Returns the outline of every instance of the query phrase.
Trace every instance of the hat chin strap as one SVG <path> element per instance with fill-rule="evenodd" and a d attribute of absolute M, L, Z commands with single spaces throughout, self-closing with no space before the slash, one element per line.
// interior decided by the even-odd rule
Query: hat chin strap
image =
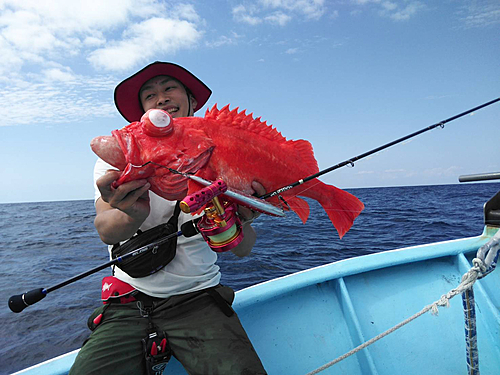
<path fill-rule="evenodd" d="M 188 117 L 191 116 L 192 116 L 191 113 L 192 106 L 191 105 L 191 101 L 192 103 L 191 98 L 193 97 L 189 94 L 187 95 L 188 97 Z M 193 117 L 194 115 L 194 110 L 193 112 Z"/>
<path fill-rule="evenodd" d="M 194 98 L 193 94 L 190 91 L 183 83 L 182 84 L 184 87 L 188 100 L 188 117 L 193 116 L 194 116 L 194 110 L 193 108 L 193 113 L 191 116 L 192 102 L 192 98 Z"/>

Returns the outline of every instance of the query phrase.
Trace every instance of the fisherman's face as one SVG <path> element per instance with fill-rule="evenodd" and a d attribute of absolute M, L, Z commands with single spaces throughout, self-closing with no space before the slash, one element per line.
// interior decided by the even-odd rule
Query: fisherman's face
<path fill-rule="evenodd" d="M 183 117 L 192 116 L 197 103 L 194 97 L 188 95 L 184 86 L 177 80 L 169 76 L 156 76 L 145 83 L 141 88 L 139 96 L 143 108 L 145 112 L 151 109 L 161 109 L 169 112 L 172 117 Z M 189 101 L 191 101 L 191 106 L 189 105 Z"/>

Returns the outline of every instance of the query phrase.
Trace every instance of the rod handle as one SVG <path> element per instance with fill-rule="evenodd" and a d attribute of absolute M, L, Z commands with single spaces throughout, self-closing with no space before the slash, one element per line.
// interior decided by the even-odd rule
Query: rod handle
<path fill-rule="evenodd" d="M 495 172 L 497 173 L 484 173 L 480 174 L 464 175 L 459 176 L 459 182 L 467 182 L 482 181 L 489 180 L 500 179 L 500 172 Z"/>
<path fill-rule="evenodd" d="M 27 307 L 34 304 L 39 301 L 45 297 L 47 293 L 44 288 L 37 288 L 39 289 L 34 289 L 23 294 L 11 296 L 8 302 L 9 307 L 13 312 L 18 313 L 22 311 Z"/>
<path fill-rule="evenodd" d="M 212 184 L 192 194 L 185 197 L 180 203 L 180 208 L 184 213 L 188 213 L 195 212 L 215 197 L 227 191 L 227 185 L 223 180 L 219 179 Z"/>

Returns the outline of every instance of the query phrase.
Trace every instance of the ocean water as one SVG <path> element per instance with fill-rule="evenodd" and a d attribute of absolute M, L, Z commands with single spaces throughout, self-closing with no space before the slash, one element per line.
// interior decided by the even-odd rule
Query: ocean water
<path fill-rule="evenodd" d="M 100 305 L 100 280 L 111 272 L 107 269 L 48 294 L 46 298 L 18 314 L 12 313 L 8 307 L 8 297 L 37 288 L 47 288 L 108 261 L 106 247 L 100 240 L 93 226 L 94 211 L 93 200 L 82 201 L 0 204 L 0 279 L 3 286 L 0 293 L 3 306 L 0 310 L 1 323 L 0 348 L 0 374 L 8 374 L 80 347 L 89 333 L 85 323 L 91 312 Z M 364 202 L 366 207 L 349 232 L 340 240 L 322 208 L 315 201 L 309 201 L 312 215 L 304 226 L 295 214 L 289 212 L 285 219 L 261 216 L 254 224 L 259 237 L 250 256 L 240 259 L 230 253 L 221 254 L 218 261 L 223 275 L 221 282 L 238 290 L 263 281 L 343 259 L 402 247 L 479 235 L 483 229 L 483 204 L 500 189 L 500 183 L 475 183 L 475 184 L 356 189 L 349 190 Z"/>

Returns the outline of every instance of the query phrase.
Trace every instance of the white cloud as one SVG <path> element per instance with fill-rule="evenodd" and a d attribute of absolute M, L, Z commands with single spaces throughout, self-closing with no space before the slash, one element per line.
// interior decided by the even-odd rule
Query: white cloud
<path fill-rule="evenodd" d="M 384 11 L 381 13 L 388 15 L 392 19 L 398 21 L 405 21 L 407 20 L 421 10 L 425 8 L 425 5 L 417 1 L 407 4 L 403 9 L 396 6 L 388 8 L 384 7 Z"/>
<path fill-rule="evenodd" d="M 299 49 L 297 48 L 290 48 L 286 50 L 285 53 L 288 54 L 295 54 L 299 52 Z"/>
<path fill-rule="evenodd" d="M 24 63 L 45 61 L 67 56 L 87 55 L 95 67 L 112 68 L 111 60 L 116 56 L 120 59 L 113 61 L 117 69 L 129 68 L 141 60 L 135 56 L 139 51 L 140 43 L 144 47 L 140 54 L 144 56 L 143 61 L 156 51 L 165 52 L 174 52 L 181 47 L 191 46 L 202 34 L 197 28 L 200 18 L 191 4 L 178 4 L 168 13 L 165 4 L 154 0 L 117 0 L 101 1 L 97 0 L 79 1 L 54 0 L 50 2 L 29 0 L 21 2 L 6 0 L 0 18 L 0 30 L 3 50 L 10 56 L 17 54 Z M 117 40 L 110 36 L 117 30 L 123 30 L 121 39 Z M 1 62 L 4 71 L 11 66 L 11 62 Z M 170 18 L 152 17 L 160 14 L 172 14 Z M 158 47 L 147 55 L 152 44 Z M 127 48 L 131 53 L 124 53 Z"/>
<path fill-rule="evenodd" d="M 324 0 L 259 0 L 259 2 L 240 4 L 232 8 L 232 12 L 234 20 L 252 25 L 258 25 L 264 22 L 282 26 L 284 26 L 290 22 L 295 15 L 304 17 L 308 20 L 317 20 L 325 13 L 326 9 L 324 4 Z"/>
<path fill-rule="evenodd" d="M 461 167 L 457 166 L 451 166 L 446 168 L 444 167 L 438 167 L 424 170 L 423 173 L 424 176 L 439 177 L 454 177 L 458 174 L 461 169 Z"/>
<path fill-rule="evenodd" d="M 239 5 L 235 7 L 232 10 L 233 17 L 235 21 L 240 22 L 246 23 L 250 25 L 257 25 L 261 23 L 262 23 L 262 19 L 253 15 L 255 11 L 253 7 L 248 8 L 243 5 Z"/>
<path fill-rule="evenodd" d="M 465 27 L 470 28 L 491 26 L 492 25 L 500 24 L 500 3 L 496 0 L 489 0 L 491 1 L 473 2 L 469 2 L 459 10 L 458 14 Z"/>
<path fill-rule="evenodd" d="M 319 19 L 325 12 L 324 0 L 258 0 L 264 7 L 274 9 L 278 9 L 282 11 L 290 11 L 305 15 L 308 19 Z"/>
<path fill-rule="evenodd" d="M 271 23 L 276 24 L 280 26 L 285 26 L 292 18 L 292 17 L 282 12 L 279 11 L 265 17 L 265 20 Z"/>
<path fill-rule="evenodd" d="M 356 5 L 363 5 L 371 3 L 377 3 L 377 4 L 381 2 L 381 0 L 351 0 L 352 3 Z"/>
<path fill-rule="evenodd" d="M 122 71 L 153 60 L 155 56 L 171 54 L 194 45 L 203 37 L 202 27 L 204 23 L 192 4 L 182 3 L 172 6 L 163 0 L 52 0 L 48 1 L 30 0 L 0 0 L 0 100 L 2 104 L 0 111 L 0 125 L 64 122 L 72 121 L 82 116 L 107 116 L 116 115 L 112 101 L 112 91 L 118 79 L 102 73 L 102 71 Z M 25 103 L 25 98 L 37 98 L 30 102 L 29 113 L 18 103 Z M 92 79 L 97 72 L 99 79 Z"/>
<path fill-rule="evenodd" d="M 214 48 L 220 47 L 224 45 L 235 45 L 238 43 L 238 39 L 242 37 L 242 35 L 240 35 L 235 32 L 231 32 L 231 36 L 222 35 L 218 37 L 215 41 L 209 41 L 205 42 L 205 45 L 209 47 L 216 47 Z"/>
<path fill-rule="evenodd" d="M 359 171 L 355 173 L 358 175 L 363 175 L 368 174 L 370 175 L 375 173 L 375 171 Z"/>
<path fill-rule="evenodd" d="M 177 4 L 171 13 L 172 14 L 176 15 L 179 19 L 183 19 L 196 23 L 201 21 L 200 17 L 196 12 L 195 7 L 191 4 Z"/>
<path fill-rule="evenodd" d="M 360 8 L 365 7 L 371 7 L 377 9 L 379 14 L 384 17 L 387 17 L 396 21 L 406 21 L 427 7 L 423 2 L 415 0 L 395 0 L 391 1 L 387 0 L 351 0 L 352 4 Z M 355 14 L 359 13 L 359 8 L 350 13 Z"/>
<path fill-rule="evenodd" d="M 83 118 L 107 117 L 116 116 L 116 110 L 110 97 L 110 93 L 116 84 L 116 80 L 106 76 L 98 76 L 92 79 L 82 76 L 74 75 L 70 72 L 54 69 L 43 70 L 44 77 L 34 80 L 14 80 L 0 87 L 0 97 L 4 105 L 0 106 L 0 126 L 8 126 L 24 124 L 47 124 L 66 123 L 79 121 Z M 29 100 L 29 106 L 25 105 Z"/>
<path fill-rule="evenodd" d="M 390 1 L 385 1 L 381 3 L 381 5 L 385 10 L 389 11 L 393 11 L 397 9 L 398 7 L 399 6 L 395 3 Z"/>
<path fill-rule="evenodd" d="M 101 37 L 95 36 L 88 36 L 83 39 L 83 45 L 89 47 L 98 47 L 103 45 L 106 43 L 106 39 L 102 36 Z"/>
<path fill-rule="evenodd" d="M 358 14 L 365 9 L 375 9 L 379 15 L 398 21 L 407 21 L 428 7 L 427 3 L 423 1 L 413 0 L 350 0 L 350 3 L 357 8 L 350 12 L 353 15 Z M 464 26 L 468 28 L 477 27 L 483 27 L 500 24 L 500 2 L 497 0 L 484 0 L 478 1 L 462 0 L 463 5 L 459 7 L 457 14 Z"/>
<path fill-rule="evenodd" d="M 64 69 L 54 68 L 50 68 L 52 69 L 47 69 L 42 71 L 42 73 L 45 77 L 46 81 L 51 82 L 66 82 L 70 83 L 75 81 L 76 78 L 69 68 Z"/>
<path fill-rule="evenodd" d="M 174 53 L 181 48 L 194 45 L 200 38 L 202 34 L 192 23 L 182 20 L 159 18 L 149 18 L 151 19 L 133 25 L 124 32 L 121 39 L 117 41 L 109 42 L 107 46 L 94 51 L 89 55 L 88 59 L 95 67 L 118 71 L 129 69 L 139 63 L 143 63 L 160 54 L 169 54 Z"/>
<path fill-rule="evenodd" d="M 126 24 L 136 17 L 145 17 L 163 9 L 153 0 L 140 0 L 136 2 L 129 0 L 119 0 L 101 1 L 95 0 L 70 2 L 63 0 L 41 1 L 28 0 L 24 1 L 6 0 L 3 4 L 4 8 L 0 16 L 0 30 L 2 38 L 8 43 L 10 48 L 21 54 L 28 52 L 36 55 L 47 54 L 64 53 L 71 51 L 79 51 L 87 37 L 95 37 L 93 30 L 110 31 Z"/>

